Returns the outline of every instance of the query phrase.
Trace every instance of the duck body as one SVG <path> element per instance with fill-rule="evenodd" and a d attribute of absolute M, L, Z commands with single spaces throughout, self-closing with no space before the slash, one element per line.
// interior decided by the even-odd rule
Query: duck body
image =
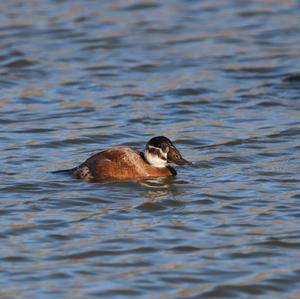
<path fill-rule="evenodd" d="M 57 171 L 54 173 L 71 173 L 78 178 L 88 180 L 134 180 L 158 177 L 169 177 L 174 176 L 177 174 L 174 168 L 171 167 L 170 164 L 185 165 L 193 164 L 183 158 L 178 150 L 168 138 L 163 136 L 156 136 L 149 140 L 146 145 L 142 153 L 128 147 L 114 147 L 99 152 L 88 159 L 77 167 L 66 170 Z"/>
<path fill-rule="evenodd" d="M 100 152 L 90 157 L 78 167 L 74 169 L 73 173 L 77 178 L 88 179 L 114 179 L 112 180 L 144 179 L 154 177 L 167 177 L 176 175 L 176 170 L 168 166 L 159 168 L 147 163 L 143 154 L 128 147 L 114 147 Z"/>

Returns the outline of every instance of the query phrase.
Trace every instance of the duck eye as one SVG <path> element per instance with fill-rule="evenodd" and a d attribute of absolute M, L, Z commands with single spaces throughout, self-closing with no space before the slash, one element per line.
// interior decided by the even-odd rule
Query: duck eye
<path fill-rule="evenodd" d="M 173 157 L 177 160 L 181 159 L 180 158 L 180 155 L 178 153 L 174 153 L 174 156 Z"/>

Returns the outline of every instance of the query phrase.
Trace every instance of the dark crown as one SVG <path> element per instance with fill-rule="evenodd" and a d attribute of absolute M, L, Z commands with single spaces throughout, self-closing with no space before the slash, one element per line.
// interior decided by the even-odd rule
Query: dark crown
<path fill-rule="evenodd" d="M 160 148 L 162 144 L 165 144 L 172 145 L 172 143 L 167 137 L 163 136 L 156 136 L 149 140 L 151 141 L 147 142 L 149 143 L 147 144 L 155 147 Z"/>

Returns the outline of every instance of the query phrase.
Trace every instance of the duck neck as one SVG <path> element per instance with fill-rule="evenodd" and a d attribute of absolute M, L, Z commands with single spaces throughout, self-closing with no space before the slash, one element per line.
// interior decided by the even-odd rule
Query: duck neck
<path fill-rule="evenodd" d="M 159 168 L 160 169 L 167 169 L 171 172 L 172 176 L 176 176 L 177 174 L 176 170 L 172 167 L 168 165 L 164 166 L 163 168 Z M 147 160 L 145 156 L 144 152 L 140 152 L 140 155 L 144 162 L 153 167 L 158 168 L 154 166 L 150 163 Z"/>

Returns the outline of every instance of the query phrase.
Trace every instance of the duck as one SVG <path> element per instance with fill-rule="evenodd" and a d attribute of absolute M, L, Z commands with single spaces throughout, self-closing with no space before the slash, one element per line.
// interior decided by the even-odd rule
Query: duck
<path fill-rule="evenodd" d="M 87 180 L 136 180 L 163 177 L 170 177 L 178 175 L 176 171 L 170 164 L 183 165 L 190 165 L 193 163 L 184 159 L 178 150 L 171 141 L 171 140 L 164 136 L 157 136 L 152 138 L 147 142 L 143 152 L 136 151 L 136 150 L 129 147 L 114 147 L 103 150 L 93 155 L 77 167 L 69 170 L 76 178 Z"/>

